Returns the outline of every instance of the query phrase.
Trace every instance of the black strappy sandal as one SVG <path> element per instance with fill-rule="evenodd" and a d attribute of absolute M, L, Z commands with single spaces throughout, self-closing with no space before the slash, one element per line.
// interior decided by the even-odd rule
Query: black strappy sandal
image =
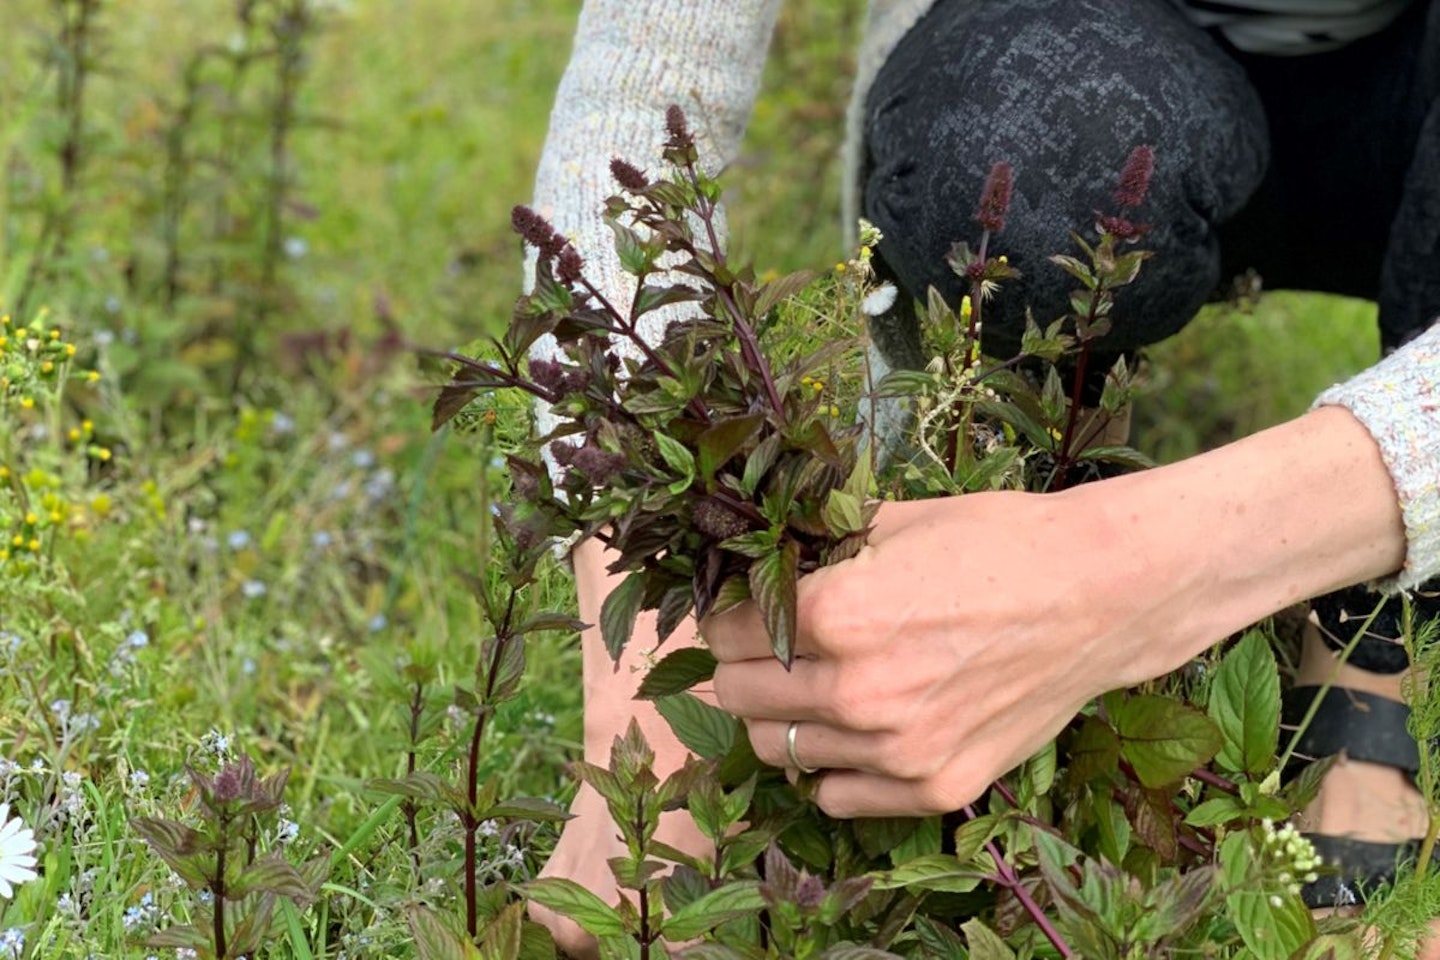
<path fill-rule="evenodd" d="M 1419 769 L 1419 750 L 1406 725 L 1411 711 L 1407 705 L 1367 692 L 1331 687 L 1325 694 L 1311 722 L 1304 731 L 1285 773 L 1288 780 L 1306 763 L 1343 752 L 1349 759 L 1385 765 L 1404 771 L 1413 780 Z M 1319 834 L 1304 834 L 1327 865 L 1338 868 L 1338 873 L 1327 873 L 1302 888 L 1301 897 L 1310 908 L 1344 907 L 1364 903 L 1365 892 L 1394 879 L 1398 863 L 1418 856 L 1419 842 L 1372 842 Z M 1294 688 L 1286 694 L 1282 723 L 1291 730 L 1297 729 L 1321 688 L 1311 686 Z"/>

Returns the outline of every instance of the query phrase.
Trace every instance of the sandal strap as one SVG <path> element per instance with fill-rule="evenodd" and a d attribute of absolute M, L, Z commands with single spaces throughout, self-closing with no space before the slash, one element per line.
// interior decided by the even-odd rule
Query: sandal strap
<path fill-rule="evenodd" d="M 1304 834 L 1331 871 L 1320 875 L 1317 880 L 1302 887 L 1301 898 L 1309 908 L 1337 908 L 1364 904 L 1369 893 L 1394 880 L 1398 862 L 1415 858 L 1418 852 L 1418 844 L 1414 842 L 1396 843 L 1373 842 L 1326 835 Z"/>
<path fill-rule="evenodd" d="M 1407 705 L 1374 694 L 1332 686 L 1326 691 L 1319 707 L 1296 747 L 1295 758 L 1301 761 L 1319 759 L 1344 751 L 1350 759 L 1386 765 L 1405 771 L 1413 778 L 1420 766 L 1418 746 L 1406 727 L 1411 712 Z M 1299 726 L 1320 687 L 1296 687 L 1286 694 L 1283 713 L 1283 724 L 1293 730 Z"/>

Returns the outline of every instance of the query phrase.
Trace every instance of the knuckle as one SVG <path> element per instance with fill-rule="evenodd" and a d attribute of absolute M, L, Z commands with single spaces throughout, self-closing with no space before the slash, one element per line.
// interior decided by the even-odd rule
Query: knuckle
<path fill-rule="evenodd" d="M 924 815 L 942 814 L 956 811 L 974 799 L 948 779 L 940 776 L 932 776 L 918 781 L 915 795 L 917 804 L 923 811 Z"/>
<path fill-rule="evenodd" d="M 728 668 L 725 663 L 720 663 L 716 668 L 710 684 L 710 691 L 717 705 L 728 712 L 735 713 L 734 684 L 734 669 Z"/>
<path fill-rule="evenodd" d="M 834 713 L 830 720 L 835 724 L 854 731 L 871 732 L 882 729 L 884 722 L 884 713 L 873 690 L 861 679 L 849 673 L 840 673 L 835 679 L 828 708 Z"/>
<path fill-rule="evenodd" d="M 885 774 L 901 780 L 922 781 L 935 775 L 939 771 L 935 755 L 930 751 L 918 748 L 906 737 L 892 734 L 883 736 L 877 741 L 880 752 L 878 765 Z"/>
<path fill-rule="evenodd" d="M 745 721 L 746 730 L 753 750 L 760 761 L 772 767 L 785 767 L 788 761 L 783 744 L 766 729 L 767 724 L 757 721 Z"/>

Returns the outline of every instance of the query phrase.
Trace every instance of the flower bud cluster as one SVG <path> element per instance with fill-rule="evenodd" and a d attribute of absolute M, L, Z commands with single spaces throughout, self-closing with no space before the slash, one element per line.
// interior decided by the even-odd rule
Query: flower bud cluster
<path fill-rule="evenodd" d="M 1308 838 L 1301 835 L 1291 823 L 1277 828 L 1271 820 L 1263 820 L 1262 825 L 1263 836 L 1261 855 L 1267 874 L 1272 875 L 1290 894 L 1299 895 L 1303 884 L 1312 883 L 1318 879 L 1317 870 L 1323 865 L 1323 861 Z M 1272 904 L 1279 906 L 1274 902 L 1279 897 L 1272 897 Z"/>

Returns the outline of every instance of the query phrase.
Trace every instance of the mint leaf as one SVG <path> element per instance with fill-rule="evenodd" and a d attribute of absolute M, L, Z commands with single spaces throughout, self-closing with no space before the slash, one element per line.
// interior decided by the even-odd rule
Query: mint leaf
<path fill-rule="evenodd" d="M 686 692 L 659 698 L 655 706 L 682 744 L 705 759 L 714 760 L 724 756 L 734 744 L 740 721 L 719 708 L 711 705 Z"/>
<path fill-rule="evenodd" d="M 1228 770 L 1260 776 L 1274 764 L 1277 752 L 1281 706 L 1280 682 L 1277 663 L 1269 644 L 1259 630 L 1251 630 L 1225 655 L 1215 673 L 1209 696 L 1208 712 L 1224 736 L 1224 743 L 1216 758 Z"/>
<path fill-rule="evenodd" d="M 757 560 L 750 568 L 749 581 L 752 595 L 759 605 L 769 633 L 773 652 L 788 668 L 793 661 L 795 636 L 797 631 L 797 588 L 799 548 L 795 541 L 787 540 L 775 551 Z"/>
<path fill-rule="evenodd" d="M 698 647 L 688 647 L 672 651 L 648 672 L 641 684 L 636 698 L 650 700 L 684 692 L 696 684 L 713 678 L 717 662 L 710 650 Z"/>
<path fill-rule="evenodd" d="M 630 573 L 623 582 L 606 597 L 602 605 L 600 623 L 603 642 L 612 659 L 617 661 L 624 646 L 631 636 L 644 596 L 644 579 L 641 573 Z"/>
<path fill-rule="evenodd" d="M 1137 776 L 1146 787 L 1155 788 L 1175 783 L 1214 757 L 1224 742 L 1219 729 L 1208 717 L 1186 704 L 1158 695 L 1138 695 L 1123 701 L 1114 718 L 1116 730 L 1121 740 L 1121 754 L 1134 768 Z"/>

